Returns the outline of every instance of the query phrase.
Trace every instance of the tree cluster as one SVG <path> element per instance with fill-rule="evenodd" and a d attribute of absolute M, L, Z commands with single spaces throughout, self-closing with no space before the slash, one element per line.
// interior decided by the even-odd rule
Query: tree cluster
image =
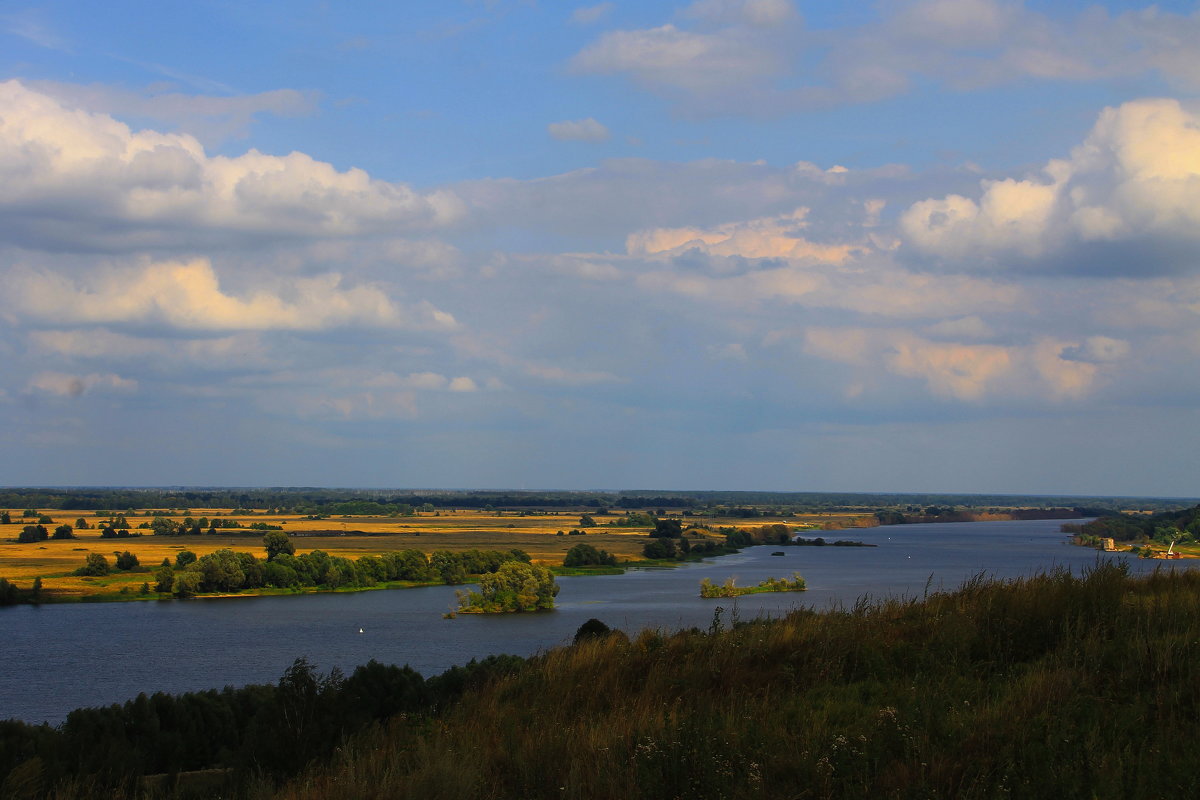
<path fill-rule="evenodd" d="M 588 544 L 582 543 L 574 546 L 568 550 L 564 557 L 563 566 L 568 567 L 599 566 L 615 566 L 617 562 L 615 556 L 602 549 L 598 549 Z"/>
<path fill-rule="evenodd" d="M 319 550 L 297 556 L 293 544 L 284 533 L 271 531 L 263 538 L 267 556 L 262 561 L 250 553 L 224 548 L 198 558 L 188 550 L 178 553 L 175 565 L 165 562 L 155 574 L 156 591 L 186 598 L 202 593 L 229 593 L 265 587 L 285 589 L 315 586 L 330 589 L 368 587 L 395 581 L 464 583 L 470 575 L 494 573 L 508 562 L 529 563 L 529 555 L 520 550 L 500 551 L 471 550 L 462 552 L 436 551 L 429 557 L 419 550 L 405 550 L 351 560 Z"/>
<path fill-rule="evenodd" d="M 502 564 L 497 572 L 481 575 L 479 581 L 479 591 L 459 593 L 460 613 L 497 613 L 534 611 L 553 608 L 559 589 L 552 572 L 544 567 L 528 563 L 512 561 Z"/>
<path fill-rule="evenodd" d="M 21 543 L 27 543 L 43 541 L 49 538 L 49 533 L 44 525 L 39 524 L 37 525 L 25 525 L 18 537 L 17 541 Z"/>
<path fill-rule="evenodd" d="M 1147 542 L 1154 541 L 1167 546 L 1173 541 L 1184 543 L 1200 538 L 1200 505 L 1188 509 L 1151 515 L 1124 514 L 1104 516 L 1081 525 L 1068 524 L 1063 526 L 1064 531 L 1079 533 L 1097 537 L 1112 538 L 1117 541 L 1132 542 Z"/>
<path fill-rule="evenodd" d="M 345 677 L 337 670 L 322 675 L 306 659 L 297 659 L 277 683 L 172 695 L 162 693 L 144 694 L 122 705 L 74 710 L 59 728 L 10 720 L 0 722 L 0 796 L 16 798 L 18 788 L 38 786 L 48 789 L 64 779 L 79 778 L 105 796 L 144 796 L 136 787 L 141 775 L 171 775 L 205 769 L 230 769 L 221 797 L 260 774 L 281 778 L 296 774 L 312 761 L 330 755 L 352 735 L 376 723 L 397 717 L 416 729 L 451 707 L 461 696 L 519 668 L 524 659 L 514 656 L 492 656 L 426 679 L 410 668 L 369 662 Z"/>

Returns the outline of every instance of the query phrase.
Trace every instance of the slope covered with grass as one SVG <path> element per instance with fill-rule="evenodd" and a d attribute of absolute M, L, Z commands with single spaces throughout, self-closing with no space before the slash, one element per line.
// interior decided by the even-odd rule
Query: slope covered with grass
<path fill-rule="evenodd" d="M 1184 572 L 1134 579 L 1111 563 L 1078 578 L 1059 571 L 1005 584 L 977 578 L 958 591 L 920 599 L 868 602 L 830 613 L 797 612 L 781 620 L 745 623 L 726 630 L 600 637 L 549 652 L 473 691 L 437 718 L 401 718 L 355 739 L 330 762 L 300 776 L 274 796 L 289 800 L 335 798 L 523 798 L 1078 797 L 1189 797 L 1199 762 L 1194 738 L 1200 711 L 1200 573 Z"/>

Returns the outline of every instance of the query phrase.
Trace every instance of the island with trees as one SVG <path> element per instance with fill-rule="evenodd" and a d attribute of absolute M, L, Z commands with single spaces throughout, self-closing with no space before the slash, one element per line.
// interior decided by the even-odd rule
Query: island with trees
<path fill-rule="evenodd" d="M 552 572 L 546 568 L 535 564 L 511 561 L 501 564 L 497 571 L 480 575 L 478 591 L 459 591 L 459 606 L 456 613 L 481 614 L 524 612 L 547 610 L 554 608 L 554 600 L 560 589 Z"/>
<path fill-rule="evenodd" d="M 700 598 L 732 598 L 752 594 L 782 592 L 794 592 L 807 591 L 806 580 L 797 573 L 793 573 L 791 580 L 769 577 L 755 586 L 737 586 L 735 578 L 731 577 L 721 584 L 715 584 L 707 577 L 702 579 L 700 583 Z"/>

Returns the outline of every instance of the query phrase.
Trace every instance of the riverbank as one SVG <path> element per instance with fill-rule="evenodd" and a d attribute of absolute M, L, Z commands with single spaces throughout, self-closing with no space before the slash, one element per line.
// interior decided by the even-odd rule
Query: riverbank
<path fill-rule="evenodd" d="M 448 583 L 443 580 L 419 581 L 386 581 L 375 584 L 337 587 L 321 586 L 274 587 L 265 586 L 234 592 L 201 592 L 182 598 L 166 592 L 131 590 L 129 583 L 137 584 L 137 576 L 146 576 L 142 583 L 148 585 L 153 576 L 151 571 L 143 569 L 123 575 L 112 576 L 114 581 L 121 581 L 125 584 L 120 591 L 107 592 L 59 594 L 51 590 L 35 591 L 10 584 L 12 596 L 3 605 L 44 605 L 86 603 L 115 603 L 145 601 L 203 600 L 264 597 L 296 596 L 320 594 L 349 594 L 387 590 L 397 590 L 446 586 L 473 586 L 479 583 L 481 575 L 468 575 L 466 579 L 457 583 Z M 625 574 L 629 569 L 673 569 L 684 564 L 694 563 L 738 552 L 737 547 L 726 547 L 721 551 L 708 554 L 686 554 L 674 559 L 643 559 L 626 561 L 616 566 L 608 565 L 573 567 L 541 565 L 556 577 L 609 576 Z M 478 613 L 461 609 L 458 613 Z"/>
<path fill-rule="evenodd" d="M 598 574 L 595 569 L 577 573 L 560 571 L 568 549 L 583 541 L 616 557 L 622 564 L 654 566 L 660 562 L 643 558 L 649 527 L 602 524 L 627 517 L 595 513 L 595 518 L 557 510 L 541 513 L 444 509 L 405 516 L 327 518 L 249 509 L 210 510 L 207 517 L 154 511 L 113 515 L 99 512 L 71 512 L 27 516 L 23 510 L 4 510 L 10 522 L 0 524 L 0 577 L 17 587 L 20 602 L 32 601 L 34 582 L 40 580 L 39 602 L 120 602 L 161 599 L 161 593 L 142 590 L 155 588 L 154 572 L 164 560 L 173 564 L 184 551 L 203 557 L 226 548 L 263 557 L 263 528 L 287 533 L 298 556 L 318 551 L 355 561 L 364 557 L 384 558 L 390 553 L 416 549 L 428 557 L 439 551 L 458 553 L 474 550 L 522 550 L 535 562 L 555 570 L 557 574 Z M 99 555 L 112 562 L 116 554 L 129 551 L 139 562 L 132 570 L 112 570 L 106 575 L 76 575 L 88 556 Z M 50 534 L 65 524 L 68 538 L 49 538 L 25 542 L 19 541 L 25 527 L 39 524 Z M 331 590 L 305 588 L 298 592 L 287 590 L 252 591 L 257 596 Z M 691 536 L 695 542 L 708 538 L 724 543 L 724 536 L 697 531 Z M 154 525 L 193 532 L 184 535 L 155 533 Z M 716 527 L 738 521 L 718 518 L 702 523 Z M 400 588 L 431 583 L 420 582 L 358 589 Z M 811 519 L 796 517 L 790 524 L 812 524 Z M 104 527 L 111 526 L 116 536 L 104 536 Z M 764 517 L 766 523 L 783 519 Z"/>

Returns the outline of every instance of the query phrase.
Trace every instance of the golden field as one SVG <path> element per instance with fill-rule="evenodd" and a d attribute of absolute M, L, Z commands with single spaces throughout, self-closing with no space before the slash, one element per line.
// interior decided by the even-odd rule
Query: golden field
<path fill-rule="evenodd" d="M 581 541 L 614 554 L 619 561 L 640 561 L 648 529 L 605 526 L 615 515 L 599 515 L 585 537 L 555 535 L 579 527 L 580 512 L 559 511 L 525 517 L 513 511 L 444 510 L 403 517 L 338 516 L 315 520 L 292 514 L 270 514 L 263 512 L 234 516 L 229 509 L 197 509 L 190 512 L 193 517 L 236 519 L 244 526 L 257 522 L 280 526 L 293 537 L 297 554 L 319 550 L 352 559 L 402 550 L 419 550 L 428 555 L 437 550 L 525 550 L 538 564 L 560 566 L 568 549 Z M 245 529 L 223 529 L 218 535 L 161 536 L 135 526 L 153 519 L 142 511 L 125 513 L 134 537 L 101 539 L 99 529 L 108 517 L 89 512 L 43 511 L 55 521 L 45 526 L 52 535 L 56 526 L 73 523 L 82 516 L 90 527 L 74 531 L 76 539 L 18 543 L 17 538 L 23 527 L 37 521 L 20 516 L 25 509 L 8 509 L 12 524 L 0 524 L 0 576 L 26 589 L 40 576 L 44 589 L 62 597 L 110 594 L 126 590 L 135 599 L 143 581 L 153 584 L 152 573 L 166 557 L 172 561 L 180 550 L 189 550 L 201 556 L 225 547 L 263 557 L 262 538 L 265 532 Z M 139 558 L 141 571 L 115 572 L 103 577 L 83 577 L 69 574 L 82 565 L 89 552 L 101 553 L 113 564 L 116 553 L 128 550 Z M 831 514 L 789 518 L 705 519 L 708 526 L 754 526 L 783 522 L 790 525 L 821 524 L 830 521 Z M 319 531 L 335 531 L 336 535 L 304 535 Z M 172 513 L 171 518 L 180 522 L 185 515 Z"/>

